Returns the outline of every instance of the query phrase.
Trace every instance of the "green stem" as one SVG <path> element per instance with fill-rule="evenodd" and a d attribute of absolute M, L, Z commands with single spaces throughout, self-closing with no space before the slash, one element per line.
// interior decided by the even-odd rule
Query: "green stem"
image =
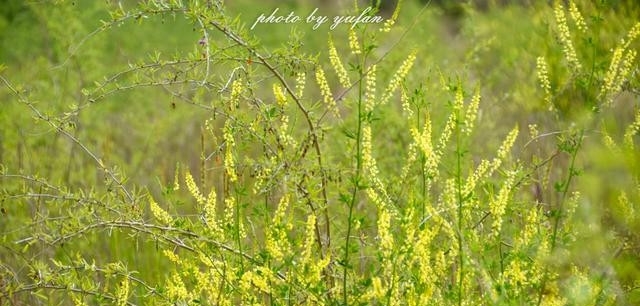
<path fill-rule="evenodd" d="M 353 183 L 353 187 L 350 200 L 347 224 L 347 230 L 345 242 L 345 252 L 343 260 L 343 304 L 348 306 L 347 281 L 347 277 L 349 265 L 350 247 L 349 245 L 352 227 L 352 223 L 353 209 L 355 205 L 358 190 L 360 189 L 360 185 L 362 162 L 361 132 L 363 119 L 362 108 L 363 83 L 364 73 L 362 68 L 364 65 L 365 59 L 363 57 L 363 62 L 358 71 L 360 76 L 358 83 L 358 119 L 356 135 L 356 171 Z"/>
<path fill-rule="evenodd" d="M 557 243 L 557 238 L 561 223 L 561 220 L 563 212 L 563 207 L 566 200 L 571 183 L 576 174 L 575 166 L 577 153 L 582 143 L 584 135 L 584 130 L 580 130 L 580 132 L 577 143 L 569 151 L 571 158 L 567 180 L 563 184 L 563 188 L 562 193 L 558 207 L 554 213 L 555 217 L 551 239 L 550 253 L 554 251 Z M 538 295 L 537 305 L 541 305 L 544 289 L 548 280 L 548 271 L 546 268 L 545 270 Z"/>
<path fill-rule="evenodd" d="M 462 237 L 463 229 L 463 200 L 461 187 L 462 181 L 461 167 L 462 157 L 460 133 L 460 114 L 459 110 L 456 110 L 456 156 L 457 160 L 456 169 L 456 185 L 458 208 L 457 206 L 458 228 L 457 234 L 458 242 L 459 271 L 458 288 L 458 305 L 462 305 L 463 293 L 463 278 L 464 274 L 463 245 Z"/>

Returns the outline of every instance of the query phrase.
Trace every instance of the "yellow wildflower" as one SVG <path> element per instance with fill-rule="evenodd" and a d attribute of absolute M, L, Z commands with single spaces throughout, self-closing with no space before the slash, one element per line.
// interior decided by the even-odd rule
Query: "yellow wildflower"
<path fill-rule="evenodd" d="M 337 51 L 333 42 L 331 36 L 329 36 L 328 44 L 329 48 L 329 59 L 331 64 L 335 71 L 338 76 L 340 84 L 344 87 L 348 87 L 352 84 L 349 79 L 348 74 L 341 61 L 338 55 Z"/>
<path fill-rule="evenodd" d="M 361 53 L 360 45 L 359 44 L 357 35 L 354 28 L 350 26 L 349 33 L 349 44 L 352 54 L 356 55 Z"/>
<path fill-rule="evenodd" d="M 120 282 L 120 286 L 118 286 L 116 293 L 116 305 L 119 306 L 123 306 L 127 305 L 127 302 L 129 294 L 129 285 L 130 285 L 128 277 L 125 276 L 123 280 Z"/>
<path fill-rule="evenodd" d="M 186 170 L 185 175 L 185 182 L 188 190 L 191 194 L 196 200 L 199 205 L 203 205 L 207 202 L 205 198 L 200 191 L 193 178 L 190 172 Z"/>
<path fill-rule="evenodd" d="M 340 118 L 337 106 L 327 81 L 323 70 L 321 67 L 317 67 L 316 72 L 316 80 L 318 84 L 325 103 L 329 110 L 333 112 L 336 118 Z"/>
<path fill-rule="evenodd" d="M 365 112 L 371 112 L 375 106 L 376 90 L 376 65 L 372 65 L 369 69 L 366 76 L 365 102 Z"/>
<path fill-rule="evenodd" d="M 465 134 L 470 135 L 473 130 L 474 126 L 474 122 L 476 118 L 478 112 L 479 104 L 481 96 L 480 95 L 480 91 L 479 87 L 476 87 L 475 91 L 470 104 L 466 111 L 465 116 L 465 121 L 464 130 Z"/>
<path fill-rule="evenodd" d="M 386 33 L 390 31 L 392 26 L 394 25 L 398 17 L 401 6 L 403 0 L 399 0 L 393 13 L 392 17 L 387 20 L 384 24 L 380 31 Z"/>
<path fill-rule="evenodd" d="M 304 92 L 306 80 L 306 73 L 303 71 L 301 71 L 297 73 L 296 82 L 296 92 L 298 97 L 302 97 Z"/>
<path fill-rule="evenodd" d="M 570 32 L 567 24 L 566 17 L 564 12 L 564 8 L 559 0 L 555 6 L 554 10 L 559 34 L 560 41 L 563 47 L 563 51 L 566 59 L 574 71 L 580 71 L 582 67 L 579 61 L 570 36 Z"/>
<path fill-rule="evenodd" d="M 406 76 L 413 65 L 415 61 L 417 52 L 418 51 L 414 50 L 406 58 L 398 69 L 394 74 L 391 80 L 385 90 L 380 101 L 380 104 L 384 104 L 388 101 L 395 90 L 399 87 L 401 82 Z"/>
<path fill-rule="evenodd" d="M 554 110 L 554 106 L 551 99 L 551 87 L 548 75 L 549 75 L 547 65 L 544 57 L 538 57 L 536 66 L 537 74 L 540 85 L 544 91 L 545 96 L 544 97 L 545 102 L 547 103 L 550 111 Z"/>
<path fill-rule="evenodd" d="M 226 144 L 224 164 L 226 174 L 231 182 L 236 182 L 238 178 L 235 169 L 235 160 L 233 152 L 235 148 L 235 140 L 233 134 L 231 122 L 230 120 L 227 120 L 224 125 L 223 130 L 223 136 Z"/>
<path fill-rule="evenodd" d="M 576 26 L 581 32 L 586 33 L 587 27 L 583 17 L 577 7 L 574 1 L 570 1 L 569 4 L 569 11 L 572 18 Z"/>
<path fill-rule="evenodd" d="M 634 122 L 626 128 L 624 136 L 624 145 L 629 149 L 633 149 L 634 147 L 633 136 L 639 133 L 640 131 L 640 110 L 639 108 L 636 112 Z"/>
<path fill-rule="evenodd" d="M 157 204 L 151 196 L 149 196 L 150 208 L 151 211 L 154 217 L 159 221 L 164 224 L 168 225 L 173 223 L 173 220 L 171 216 L 163 209 Z"/>

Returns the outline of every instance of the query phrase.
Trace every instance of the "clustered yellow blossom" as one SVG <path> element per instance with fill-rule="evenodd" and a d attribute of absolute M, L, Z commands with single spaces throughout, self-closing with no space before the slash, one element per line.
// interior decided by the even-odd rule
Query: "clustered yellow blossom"
<path fill-rule="evenodd" d="M 391 233 L 391 215 L 387 207 L 385 206 L 379 208 L 377 224 L 378 236 L 380 240 L 379 244 L 382 252 L 383 257 L 388 260 L 391 256 L 394 246 L 394 239 Z"/>
<path fill-rule="evenodd" d="M 83 296 L 82 296 L 75 294 L 73 295 L 71 295 L 71 297 L 73 301 L 75 306 L 84 306 L 88 305 L 84 302 Z"/>
<path fill-rule="evenodd" d="M 357 35 L 354 28 L 352 26 L 349 30 L 349 44 L 352 54 L 356 55 L 361 54 L 360 44 L 359 44 Z"/>
<path fill-rule="evenodd" d="M 151 196 L 149 196 L 150 208 L 151 211 L 153 215 L 157 220 L 166 225 L 174 223 L 173 222 L 173 220 L 171 216 L 163 209 L 157 204 Z"/>
<path fill-rule="evenodd" d="M 509 197 L 512 189 L 515 182 L 516 172 L 511 170 L 508 174 L 507 178 L 499 192 L 497 197 L 491 200 L 490 205 L 489 205 L 492 218 L 493 218 L 492 229 L 492 235 L 496 237 L 500 234 L 501 229 L 505 212 L 509 201 Z"/>
<path fill-rule="evenodd" d="M 513 285 L 511 287 L 514 295 L 517 295 L 521 293 L 523 287 L 527 285 L 529 279 L 528 275 L 527 270 L 522 268 L 520 260 L 516 259 L 508 264 L 502 276 L 503 280 L 504 281 Z"/>
<path fill-rule="evenodd" d="M 549 75 L 547 65 L 544 57 L 538 57 L 536 66 L 537 74 L 540 85 L 544 91 L 544 99 L 548 106 L 550 111 L 554 110 L 554 106 L 551 99 L 552 95 L 551 94 L 551 85 L 549 79 Z"/>
<path fill-rule="evenodd" d="M 235 222 L 236 208 L 237 204 L 235 198 L 230 196 L 230 197 L 225 198 L 225 204 L 224 217 L 223 221 L 226 228 L 230 228 L 234 226 Z M 240 233 L 240 237 L 242 238 L 246 237 L 246 232 L 241 218 L 237 218 L 239 219 L 237 226 L 238 226 L 238 232 Z"/>
<path fill-rule="evenodd" d="M 463 188 L 463 194 L 467 195 L 472 192 L 478 182 L 482 180 L 483 178 L 491 176 L 500 166 L 505 158 L 506 158 L 518 135 L 518 129 L 516 126 L 507 136 L 501 145 L 497 153 L 497 157 L 490 162 L 487 160 L 482 160 L 479 165 L 474 172 L 470 175 L 465 184 Z"/>
<path fill-rule="evenodd" d="M 366 76 L 365 100 L 365 112 L 371 112 L 375 106 L 376 92 L 376 65 L 372 65 L 369 69 Z"/>
<path fill-rule="evenodd" d="M 278 129 L 278 133 L 281 140 L 285 146 L 294 145 L 295 143 L 294 138 L 289 135 L 288 130 L 289 117 L 283 113 L 280 117 L 280 126 Z M 285 106 L 286 108 L 287 101 L 286 97 L 282 89 L 278 84 L 273 84 L 273 91 L 276 98 L 277 103 L 284 112 Z"/>
<path fill-rule="evenodd" d="M 521 248 L 526 246 L 531 243 L 532 239 L 536 233 L 539 225 L 539 218 L 538 209 L 530 209 L 527 214 L 525 218 L 524 229 L 520 233 L 516 241 L 517 243 L 516 248 Z"/>
<path fill-rule="evenodd" d="M 217 197 L 215 192 L 216 191 L 212 189 L 203 208 L 203 215 L 205 223 L 207 227 L 211 232 L 216 239 L 221 238 L 222 236 L 222 231 L 219 225 L 217 218 L 216 207 Z"/>
<path fill-rule="evenodd" d="M 407 75 L 409 71 L 415 62 L 417 51 L 413 50 L 407 57 L 392 77 L 392 78 L 385 90 L 380 101 L 380 104 L 385 104 L 391 97 L 394 91 L 399 87 L 401 82 Z"/>
<path fill-rule="evenodd" d="M 597 278 L 591 277 L 580 268 L 572 264 L 570 270 L 571 270 L 570 274 L 569 285 L 567 294 L 571 301 L 570 304 L 577 305 L 585 305 L 591 303 L 601 297 L 602 287 L 599 281 L 594 281 Z"/>
<path fill-rule="evenodd" d="M 371 293 L 367 296 L 371 299 L 375 301 L 376 300 L 381 300 L 385 297 L 387 290 L 386 286 L 383 286 L 382 281 L 380 277 L 375 276 L 370 280 L 372 281 L 371 288 Z"/>
<path fill-rule="evenodd" d="M 517 126 L 512 129 L 503 142 L 499 149 L 497 154 L 497 158 L 500 160 L 504 160 L 506 158 L 514 144 L 519 132 L 519 130 Z"/>
<path fill-rule="evenodd" d="M 572 18 L 576 26 L 581 32 L 586 33 L 587 27 L 583 17 L 578 9 L 578 8 L 574 1 L 570 1 L 569 4 L 569 11 Z"/>
<path fill-rule="evenodd" d="M 340 84 L 344 87 L 348 87 L 351 85 L 351 81 L 349 79 L 348 74 L 342 63 L 342 62 L 338 55 L 337 51 L 330 35 L 328 40 L 329 52 L 329 59 L 331 64 L 335 71 L 338 76 Z"/>
<path fill-rule="evenodd" d="M 233 81 L 231 91 L 229 109 L 232 110 L 236 108 L 239 104 L 239 102 L 243 89 L 243 83 L 241 79 L 237 79 Z"/>
<path fill-rule="evenodd" d="M 493 173 L 489 173 L 491 164 L 488 160 L 483 159 L 478 166 L 475 171 L 471 174 L 467 180 L 463 189 L 463 194 L 466 195 L 472 192 L 476 186 L 477 182 L 481 181 L 485 177 L 489 176 Z"/>
<path fill-rule="evenodd" d="M 477 116 L 480 100 L 481 96 L 480 95 L 480 88 L 476 87 L 475 91 L 470 104 L 465 113 L 465 117 L 464 134 L 470 135 L 473 130 L 475 120 Z"/>
<path fill-rule="evenodd" d="M 402 88 L 401 93 L 401 102 L 402 108 L 406 115 L 409 120 L 409 121 L 413 118 L 414 114 L 409 103 L 409 98 L 404 88 Z"/>
<path fill-rule="evenodd" d="M 330 111 L 333 112 L 337 119 L 340 117 L 337 106 L 332 93 L 325 76 L 325 73 L 321 67 L 316 67 L 316 80 L 319 87 L 322 95 L 324 99 L 324 102 Z"/>
<path fill-rule="evenodd" d="M 175 270 L 172 274 L 171 278 L 167 285 L 167 295 L 171 300 L 185 302 L 189 300 L 189 294 L 181 277 Z"/>
<path fill-rule="evenodd" d="M 528 127 L 529 131 L 529 135 L 532 140 L 535 140 L 539 135 L 538 127 L 537 124 L 533 123 L 535 124 L 529 124 Z"/>
<path fill-rule="evenodd" d="M 452 135 L 454 130 L 455 130 L 458 119 L 458 113 L 454 110 L 449 116 L 439 139 L 437 145 L 435 152 L 436 159 L 439 160 L 443 154 L 448 142 Z"/>
<path fill-rule="evenodd" d="M 172 189 L 175 191 L 179 190 L 180 188 L 179 178 L 180 168 L 180 164 L 178 163 L 176 163 L 176 165 L 174 177 L 174 181 Z"/>
<path fill-rule="evenodd" d="M 182 261 L 173 251 L 165 249 L 164 251 L 163 249 L 163 254 L 172 262 L 178 264 L 182 264 Z"/>
<path fill-rule="evenodd" d="M 425 119 L 422 133 L 421 131 L 420 133 L 417 128 L 413 127 L 410 130 L 412 136 L 417 146 L 426 158 L 425 159 L 425 163 L 423 166 L 425 169 L 427 174 L 433 178 L 434 182 L 437 178 L 437 169 L 439 158 L 435 151 L 433 150 L 431 136 L 432 131 L 431 128 L 431 122 L 430 117 L 428 111 L 425 115 Z"/>
<path fill-rule="evenodd" d="M 508 171 L 507 178 L 495 199 L 492 199 L 489 205 L 489 210 L 493 219 L 493 222 L 491 226 L 493 236 L 497 237 L 499 235 L 502 228 L 502 218 L 504 214 L 509 203 L 509 196 L 515 182 L 516 176 L 517 171 Z"/>
<path fill-rule="evenodd" d="M 186 171 L 185 176 L 185 183 L 187 187 L 188 190 L 191 194 L 196 200 L 198 204 L 202 206 L 206 203 L 206 199 L 205 198 L 200 191 L 194 180 L 194 179 L 189 171 Z"/>
<path fill-rule="evenodd" d="M 118 286 L 116 293 L 116 305 L 119 306 L 123 306 L 127 305 L 128 298 L 130 289 L 129 287 L 130 285 L 129 278 L 125 276 L 123 280 L 120 282 L 120 286 Z"/>
<path fill-rule="evenodd" d="M 411 168 L 417 159 L 417 143 L 413 142 L 409 144 L 407 158 L 401 171 L 401 173 L 399 181 L 403 182 L 407 180 L 406 179 L 408 175 Z"/>
<path fill-rule="evenodd" d="M 328 254 L 321 260 L 315 260 L 313 257 L 313 246 L 315 242 L 315 238 L 316 216 L 312 214 L 307 218 L 305 229 L 305 237 L 300 258 L 301 262 L 300 263 L 303 272 L 301 281 L 306 285 L 316 284 L 320 281 L 322 272 L 330 262 L 330 258 Z"/>
<path fill-rule="evenodd" d="M 621 209 L 621 213 L 624 217 L 624 220 L 626 224 L 632 224 L 637 215 L 636 216 L 636 211 L 632 202 L 630 202 L 625 192 L 624 191 L 619 195 L 618 200 Z"/>
<path fill-rule="evenodd" d="M 286 230 L 292 230 L 293 227 L 291 223 L 284 220 L 286 212 L 289 206 L 289 195 L 285 194 L 280 200 L 279 204 L 273 217 L 272 222 L 267 233 L 266 242 L 266 249 L 274 260 L 278 261 L 282 261 L 285 254 L 290 248 Z"/>
<path fill-rule="evenodd" d="M 582 67 L 578 59 L 575 49 L 571 40 L 570 33 L 562 3 L 559 1 L 557 1 L 554 10 L 558 29 L 560 41 L 563 47 L 563 51 L 566 59 L 574 71 L 580 71 Z"/>
<path fill-rule="evenodd" d="M 370 199 L 379 207 L 385 206 L 389 201 L 389 197 L 383 184 L 379 177 L 379 171 L 375 160 L 372 155 L 372 140 L 371 127 L 368 125 L 364 125 L 362 129 L 362 163 L 371 185 L 370 188 L 367 188 L 366 192 Z"/>
<path fill-rule="evenodd" d="M 272 171 L 271 165 L 274 165 L 276 162 L 276 156 L 270 156 L 270 163 L 263 163 L 263 167 L 257 171 L 254 183 L 252 190 L 254 194 L 258 194 L 264 191 L 264 186 L 271 177 Z"/>
<path fill-rule="evenodd" d="M 297 73 L 296 80 L 296 93 L 298 97 L 302 97 L 304 92 L 306 81 L 306 74 L 304 71 L 300 71 Z"/>
<path fill-rule="evenodd" d="M 282 108 L 286 107 L 287 103 L 287 101 L 286 97 L 283 92 L 282 88 L 276 83 L 274 83 L 273 86 L 273 92 L 276 99 L 276 102 L 279 107 Z"/>
<path fill-rule="evenodd" d="M 249 294 L 254 287 L 262 292 L 266 293 L 270 293 L 271 289 L 266 279 L 257 273 L 250 271 L 246 271 L 242 276 L 240 282 L 240 288 L 244 294 Z"/>
<path fill-rule="evenodd" d="M 224 163 L 225 171 L 228 177 L 230 182 L 237 182 L 237 176 L 235 168 L 235 158 L 233 152 L 235 148 L 235 141 L 233 133 L 233 128 L 230 120 L 227 120 L 224 125 L 223 130 L 223 137 L 225 141 L 225 156 Z"/>
<path fill-rule="evenodd" d="M 401 6 L 403 0 L 399 0 L 396 5 L 396 7 L 391 18 L 387 19 L 380 30 L 382 32 L 386 33 L 390 31 L 392 26 L 394 25 L 398 17 Z"/>
<path fill-rule="evenodd" d="M 602 137 L 605 147 L 615 153 L 619 153 L 620 151 L 620 149 L 615 142 L 611 136 L 603 129 L 602 134 L 603 132 Z"/>

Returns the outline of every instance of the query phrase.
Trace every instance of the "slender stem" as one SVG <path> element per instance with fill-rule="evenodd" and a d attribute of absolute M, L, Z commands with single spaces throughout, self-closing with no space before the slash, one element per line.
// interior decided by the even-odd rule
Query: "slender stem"
<path fill-rule="evenodd" d="M 362 81 L 364 72 L 362 68 L 364 65 L 364 59 L 363 62 L 359 69 L 360 79 L 358 87 L 358 119 L 356 135 L 356 172 L 354 177 L 353 186 L 349 207 L 346 238 L 345 241 L 345 252 L 343 260 L 343 304 L 348 306 L 347 281 L 347 277 L 349 266 L 348 262 L 349 262 L 350 249 L 349 245 L 352 227 L 352 223 L 353 209 L 355 205 L 358 190 L 360 189 L 360 185 L 362 162 L 362 158 L 361 135 L 363 118 L 362 109 L 363 81 Z"/>
<path fill-rule="evenodd" d="M 582 143 L 584 134 L 584 130 L 581 130 L 576 144 L 569 151 L 571 158 L 568 176 L 566 180 L 563 184 L 562 194 L 559 202 L 558 207 L 554 213 L 555 217 L 551 239 L 550 253 L 554 251 L 557 243 L 557 238 L 561 223 L 563 211 L 563 207 L 566 200 L 571 183 L 573 179 L 577 174 L 575 169 L 576 157 Z M 545 270 L 538 295 L 537 305 L 541 305 L 544 289 L 548 280 L 548 271 L 546 268 Z"/>
<path fill-rule="evenodd" d="M 456 183 L 457 200 L 458 208 L 457 214 L 458 222 L 458 229 L 457 233 L 458 243 L 459 270 L 458 287 L 458 305 L 462 305 L 463 293 L 464 264 L 463 243 L 462 239 L 463 231 L 463 200 L 461 187 L 462 181 L 461 165 L 463 152 L 461 150 L 460 123 L 460 113 L 459 109 L 456 109 Z"/>

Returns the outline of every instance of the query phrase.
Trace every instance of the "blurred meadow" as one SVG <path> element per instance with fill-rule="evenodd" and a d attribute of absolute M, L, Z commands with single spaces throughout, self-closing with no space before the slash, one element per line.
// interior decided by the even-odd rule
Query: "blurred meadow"
<path fill-rule="evenodd" d="M 637 53 L 640 48 L 640 6 L 634 1 L 443 1 L 401 0 L 397 2 L 330 0 L 304 1 L 203 0 L 95 1 L 3 1 L 0 14 L 0 305 L 636 305 L 640 303 L 640 74 Z M 259 24 L 250 29 L 260 15 L 297 13 L 303 20 L 313 10 L 326 17 L 357 15 L 369 6 L 385 21 L 378 24 L 340 25 L 330 31 L 331 20 L 315 29 L 308 22 Z"/>

